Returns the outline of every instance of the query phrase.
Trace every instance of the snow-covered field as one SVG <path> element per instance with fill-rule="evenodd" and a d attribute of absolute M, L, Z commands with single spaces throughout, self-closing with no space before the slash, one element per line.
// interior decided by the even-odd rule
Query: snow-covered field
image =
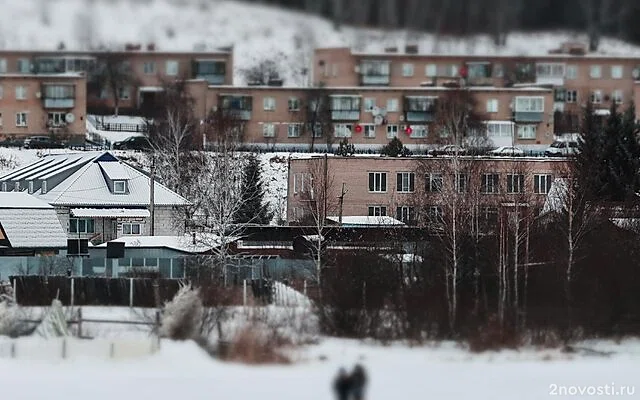
<path fill-rule="evenodd" d="M 213 359 L 191 342 L 173 342 L 163 339 L 159 353 L 131 359 L 78 358 L 66 361 L 53 357 L 47 361 L 18 357 L 14 359 L 0 358 L 0 367 L 4 396 L 26 400 L 48 398 L 111 400 L 115 398 L 134 399 L 142 396 L 159 400 L 190 399 L 229 399 L 324 400 L 333 398 L 330 387 L 332 380 L 339 367 L 352 368 L 355 363 L 363 363 L 369 375 L 368 400 L 408 399 L 541 399 L 559 393 L 585 393 L 571 397 L 588 398 L 587 394 L 609 386 L 610 391 L 625 391 L 623 398 L 636 398 L 640 393 L 633 386 L 638 384 L 637 372 L 640 366 L 640 340 L 630 339 L 617 343 L 609 341 L 586 341 L 576 346 L 594 351 L 568 354 L 556 349 L 539 350 L 527 348 L 521 350 L 471 354 L 460 344 L 446 342 L 412 347 L 398 343 L 383 345 L 345 339 L 321 338 L 318 343 L 287 350 L 293 364 L 276 366 L 250 366 L 223 362 Z M 135 318 L 139 312 L 121 308 L 88 307 L 84 313 L 89 318 Z M 634 396 L 627 395 L 624 387 L 631 387 Z M 17 340 L 32 341 L 39 339 L 29 338 Z"/>
<path fill-rule="evenodd" d="M 297 72 L 308 65 L 313 47 L 351 46 L 355 49 L 376 51 L 388 46 L 402 46 L 409 41 L 419 44 L 421 52 L 468 54 L 510 54 L 521 55 L 544 54 L 562 41 L 580 39 L 585 37 L 568 32 L 510 35 L 506 47 L 496 50 L 488 37 L 478 36 L 467 39 L 441 37 L 425 34 L 412 35 L 411 40 L 404 31 L 386 32 L 345 27 L 337 32 L 330 21 L 318 17 L 257 4 L 225 0 L 48 0 L 0 0 L 0 49 L 56 49 L 61 42 L 68 49 L 85 49 L 90 45 L 121 46 L 125 43 L 155 43 L 158 50 L 173 50 L 190 51 L 196 48 L 211 48 L 234 45 L 235 84 L 243 84 L 242 70 L 267 57 L 280 59 L 286 86 L 304 85 L 306 79 Z M 617 55 L 640 55 L 640 48 L 617 40 L 604 38 L 601 44 L 601 53 Z M 112 21 L 118 21 L 116 30 Z"/>

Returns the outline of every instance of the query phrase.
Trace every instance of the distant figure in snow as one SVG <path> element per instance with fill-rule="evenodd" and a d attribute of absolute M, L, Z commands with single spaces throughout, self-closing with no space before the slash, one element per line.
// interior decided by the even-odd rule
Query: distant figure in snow
<path fill-rule="evenodd" d="M 352 390 L 352 380 L 350 376 L 349 376 L 344 368 L 340 368 L 337 376 L 334 382 L 334 392 L 335 390 L 337 400 L 349 400 L 349 397 Z"/>
<path fill-rule="evenodd" d="M 365 389 L 367 382 L 367 376 L 363 366 L 357 363 L 350 377 L 352 389 L 352 400 L 364 400 L 364 395 Z"/>

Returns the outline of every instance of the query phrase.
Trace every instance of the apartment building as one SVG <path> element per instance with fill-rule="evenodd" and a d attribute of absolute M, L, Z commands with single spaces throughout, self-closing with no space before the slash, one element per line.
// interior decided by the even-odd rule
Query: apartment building
<path fill-rule="evenodd" d="M 13 137 L 20 138 L 36 135 L 54 135 L 77 143 L 84 142 L 86 109 L 86 77 L 79 73 L 70 72 L 58 74 L 28 74 L 0 73 L 0 140 Z"/>
<path fill-rule="evenodd" d="M 459 89 L 442 86 L 430 87 L 372 87 L 312 88 L 208 86 L 204 82 L 192 81 L 189 86 L 196 103 L 197 114 L 201 119 L 211 110 L 223 109 L 232 111 L 244 122 L 243 139 L 245 143 L 277 148 L 309 148 L 312 142 L 318 150 L 330 143 L 335 146 L 345 137 L 358 148 L 377 150 L 396 136 L 411 148 L 427 148 L 450 142 L 450 134 L 436 123 L 436 103 Z M 553 91 L 547 88 L 471 87 L 470 91 L 476 103 L 477 112 L 486 118 L 487 134 L 494 146 L 515 145 L 526 147 L 544 147 L 553 141 Z M 317 105 L 324 102 L 329 106 L 323 108 Z"/>
<path fill-rule="evenodd" d="M 162 89 L 163 82 L 176 79 L 202 79 L 209 85 L 233 85 L 233 48 L 227 48 L 211 51 L 172 52 L 157 50 L 153 43 L 146 46 L 128 44 L 122 51 L 99 50 L 95 51 L 0 51 L 0 74 L 47 75 L 74 73 L 85 73 L 87 86 L 87 106 L 94 111 L 110 112 L 115 105 L 114 94 L 105 84 L 104 77 L 100 77 L 99 71 L 107 66 L 116 70 L 118 75 L 128 77 L 120 79 L 116 89 L 119 108 L 123 110 L 136 110 L 153 108 L 156 96 Z"/>
<path fill-rule="evenodd" d="M 623 57 L 589 54 L 583 44 L 565 43 L 560 48 L 538 56 L 418 54 L 418 46 L 407 46 L 402 53 L 398 48 L 389 48 L 383 53 L 369 53 L 355 52 L 348 48 L 325 48 L 315 50 L 313 65 L 313 80 L 315 85 L 325 85 L 329 87 L 376 86 L 401 87 L 433 86 L 444 80 L 467 86 L 511 87 L 536 85 L 553 89 L 554 104 L 552 109 L 571 115 L 579 114 L 580 108 L 590 100 L 595 106 L 598 113 L 607 115 L 612 102 L 624 104 L 634 100 L 638 109 L 638 97 L 636 93 L 640 84 L 640 57 Z M 556 128 L 569 129 L 578 122 L 573 120 Z"/>
<path fill-rule="evenodd" d="M 457 169 L 452 169 L 452 158 L 442 157 L 423 157 L 395 158 L 374 156 L 368 157 L 348 157 L 329 156 L 291 159 L 289 163 L 287 202 L 287 219 L 290 224 L 304 223 L 311 214 L 310 199 L 327 198 L 327 216 L 336 215 L 342 210 L 342 216 L 391 216 L 408 224 L 419 223 L 420 215 L 441 216 L 445 212 L 454 193 L 463 193 L 486 215 L 496 215 L 500 207 L 529 207 L 533 209 L 543 206 L 555 178 L 563 176 L 569 161 L 558 159 L 524 158 L 460 158 Z M 326 181 L 328 187 L 325 195 L 324 186 Z M 341 208 L 338 199 L 342 199 Z"/>

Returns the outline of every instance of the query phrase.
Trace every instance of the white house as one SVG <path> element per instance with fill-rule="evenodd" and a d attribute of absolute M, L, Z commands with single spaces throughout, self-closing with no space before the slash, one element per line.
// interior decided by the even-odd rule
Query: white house
<path fill-rule="evenodd" d="M 88 239 L 94 245 L 124 236 L 173 235 L 184 233 L 184 223 L 181 219 L 181 209 L 190 203 L 187 200 L 159 183 L 154 181 L 154 199 L 153 216 L 151 212 L 151 177 L 121 161 L 109 152 L 80 152 L 45 156 L 36 162 L 22 167 L 0 177 L 0 191 L 5 192 L 24 192 L 53 206 L 63 227 L 66 231 L 69 238 Z"/>

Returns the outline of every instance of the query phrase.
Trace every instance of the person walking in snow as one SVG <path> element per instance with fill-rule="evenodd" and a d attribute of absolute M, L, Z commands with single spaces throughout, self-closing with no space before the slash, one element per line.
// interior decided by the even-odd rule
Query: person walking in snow
<path fill-rule="evenodd" d="M 344 368 L 340 368 L 340 369 L 336 378 L 334 381 L 334 390 L 336 394 L 336 400 L 349 400 L 349 396 L 352 390 L 352 381 L 350 376 L 349 376 Z"/>
<path fill-rule="evenodd" d="M 367 376 L 364 367 L 357 363 L 350 377 L 351 383 L 352 400 L 364 400 L 364 395 L 365 389 L 367 382 Z"/>

